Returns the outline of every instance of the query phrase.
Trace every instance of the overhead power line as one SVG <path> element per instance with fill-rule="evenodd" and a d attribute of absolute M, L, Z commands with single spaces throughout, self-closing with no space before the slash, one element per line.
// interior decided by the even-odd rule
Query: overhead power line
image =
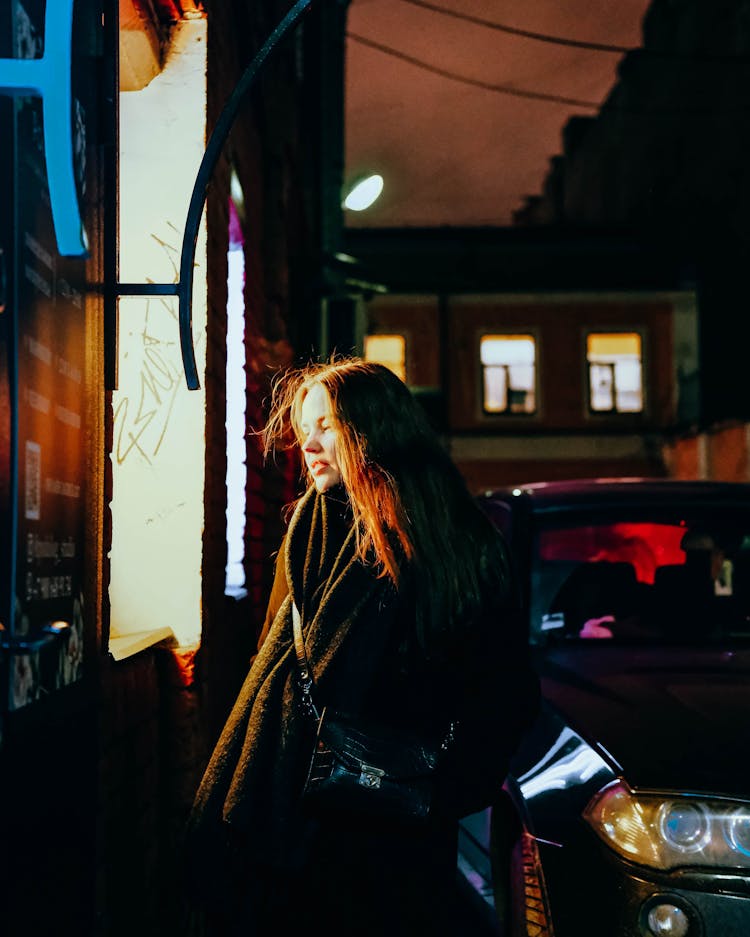
<path fill-rule="evenodd" d="M 750 61 L 750 53 L 738 53 L 733 55 L 708 53 L 697 51 L 683 52 L 671 50 L 660 50 L 643 47 L 632 47 L 574 39 L 513 27 L 470 14 L 454 10 L 432 3 L 427 0 L 401 0 L 405 3 L 447 16 L 511 35 L 551 44 L 620 55 L 637 52 L 647 57 L 691 63 L 749 65 Z"/>
<path fill-rule="evenodd" d="M 619 54 L 623 54 L 632 51 L 630 47 L 576 40 L 512 27 L 469 14 L 453 10 L 422 0 L 401 0 L 406 3 L 489 28 L 498 31 L 513 35 L 538 41 L 596 51 Z"/>
<path fill-rule="evenodd" d="M 518 97 L 598 110 L 602 105 L 598 102 L 590 101 L 516 88 L 510 85 L 497 84 L 457 74 L 446 69 L 441 68 L 387 46 L 348 31 L 346 36 L 351 40 L 402 60 L 425 70 L 454 81 L 495 92 Z"/>
<path fill-rule="evenodd" d="M 498 84 L 457 74 L 446 69 L 438 67 L 388 46 L 347 31 L 347 38 L 401 60 L 427 71 L 450 80 L 485 90 L 517 97 L 591 109 L 637 116 L 647 119 L 660 119 L 671 117 L 682 119 L 688 117 L 713 119 L 723 117 L 747 117 L 750 111 L 747 106 L 726 108 L 712 105 L 693 107 L 631 107 L 614 104 L 608 101 L 596 102 L 519 88 L 510 85 Z"/>

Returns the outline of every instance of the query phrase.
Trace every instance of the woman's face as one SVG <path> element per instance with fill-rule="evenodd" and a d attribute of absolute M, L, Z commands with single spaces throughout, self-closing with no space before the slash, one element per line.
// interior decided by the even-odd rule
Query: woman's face
<path fill-rule="evenodd" d="M 341 474 L 336 457 L 336 441 L 337 433 L 333 426 L 330 401 L 327 393 L 322 384 L 314 384 L 309 390 L 302 403 L 300 413 L 300 429 L 302 437 L 301 446 L 307 467 L 318 491 L 323 492 L 341 482 Z"/>

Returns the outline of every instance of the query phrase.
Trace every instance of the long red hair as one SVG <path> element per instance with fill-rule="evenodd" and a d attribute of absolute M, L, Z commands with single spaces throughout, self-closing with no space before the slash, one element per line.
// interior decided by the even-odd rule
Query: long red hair
<path fill-rule="evenodd" d="M 451 629 L 477 609 L 488 590 L 508 587 L 508 560 L 502 539 L 478 506 L 421 407 L 404 383 L 385 366 L 355 358 L 339 358 L 279 373 L 273 384 L 270 413 L 262 436 L 266 458 L 276 449 L 303 444 L 299 411 L 311 386 L 322 385 L 330 402 L 332 424 L 337 431 L 336 446 L 337 459 L 353 513 L 359 557 L 398 586 L 408 569 L 416 588 L 420 632 L 428 628 Z M 308 474 L 307 486 L 314 483 Z"/>

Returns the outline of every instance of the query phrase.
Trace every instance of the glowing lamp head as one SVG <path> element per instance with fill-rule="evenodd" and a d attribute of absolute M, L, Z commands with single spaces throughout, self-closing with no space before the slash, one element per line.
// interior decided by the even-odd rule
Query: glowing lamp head
<path fill-rule="evenodd" d="M 356 211 L 361 211 L 366 209 L 372 205 L 382 192 L 384 183 L 382 175 L 377 174 L 373 174 L 360 179 L 354 184 L 343 202 L 343 207 L 349 210 Z"/>

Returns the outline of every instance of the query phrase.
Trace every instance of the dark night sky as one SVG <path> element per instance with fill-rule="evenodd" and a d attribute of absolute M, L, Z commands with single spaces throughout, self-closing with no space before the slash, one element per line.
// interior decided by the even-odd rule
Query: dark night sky
<path fill-rule="evenodd" d="M 615 82 L 621 54 L 573 47 L 509 34 L 414 5 L 406 0 L 352 0 L 349 10 L 346 75 L 346 179 L 368 170 L 382 173 L 386 186 L 376 205 L 362 213 L 347 212 L 346 223 L 351 226 L 476 225 L 510 225 L 512 212 L 522 205 L 524 196 L 540 193 L 550 158 L 562 151 L 561 130 L 572 114 L 596 114 L 596 108 L 539 100 L 488 90 L 450 79 L 351 38 L 353 34 L 443 70 L 475 81 L 600 104 Z M 424 0 L 429 3 L 516 29 L 585 42 L 630 47 L 641 46 L 641 25 L 649 0 L 452 0 Z"/>

